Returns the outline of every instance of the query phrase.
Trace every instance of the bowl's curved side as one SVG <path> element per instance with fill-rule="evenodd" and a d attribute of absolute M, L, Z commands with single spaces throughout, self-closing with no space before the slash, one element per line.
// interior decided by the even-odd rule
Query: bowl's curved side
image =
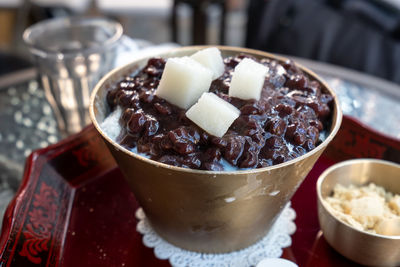
<path fill-rule="evenodd" d="M 295 192 L 327 145 L 338 131 L 342 116 L 336 94 L 322 81 L 323 87 L 334 96 L 334 107 L 331 132 L 323 143 L 305 155 L 290 161 L 270 167 L 250 170 L 231 172 L 216 172 L 200 170 L 194 170 L 167 165 L 137 155 L 121 147 L 102 132 L 99 123 L 108 112 L 105 103 L 106 90 L 124 74 L 130 73 L 146 64 L 146 59 L 141 59 L 111 72 L 100 81 L 92 93 L 90 108 L 91 119 L 118 163 L 137 199 L 157 233 L 171 243 L 189 250 L 211 253 L 220 253 L 232 251 L 244 248 L 254 243 L 266 234 L 278 215 Z M 244 53 L 259 57 L 269 58 L 284 61 L 285 59 L 263 52 L 247 49 L 227 47 L 219 47 L 224 57 Z M 204 47 L 185 47 L 158 55 L 164 57 L 189 55 Z M 318 76 L 305 68 L 301 67 L 305 72 L 319 80 Z"/>
<path fill-rule="evenodd" d="M 322 152 L 316 153 L 302 160 L 274 170 L 255 173 L 242 173 L 234 175 L 227 173 L 216 175 L 205 173 L 192 173 L 182 172 L 173 168 L 158 168 L 138 159 L 133 158 L 126 154 L 116 150 L 112 145 L 106 142 L 125 176 L 136 198 L 144 210 L 155 231 L 166 240 L 171 243 L 189 250 L 210 253 L 223 253 L 245 248 L 254 243 L 266 235 L 276 218 L 296 191 Z"/>
<path fill-rule="evenodd" d="M 400 262 L 400 253 L 398 249 L 400 242 L 400 236 L 386 236 L 364 232 L 357 229 L 341 221 L 333 215 L 324 200 L 333 191 L 333 187 L 339 183 L 346 186 L 353 184 L 360 186 L 373 182 L 385 188 L 391 188 L 393 193 L 400 193 L 400 180 L 398 179 L 400 172 L 400 165 L 382 160 L 368 159 L 357 159 L 345 161 L 334 165 L 323 172 L 317 182 L 318 216 L 321 229 L 327 242 L 337 251 L 344 256 L 360 264 L 372 266 L 399 266 Z"/>

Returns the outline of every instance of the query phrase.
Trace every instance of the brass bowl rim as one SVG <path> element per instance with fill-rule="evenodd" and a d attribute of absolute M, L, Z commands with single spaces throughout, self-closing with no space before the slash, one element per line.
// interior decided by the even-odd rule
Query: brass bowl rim
<path fill-rule="evenodd" d="M 177 52 L 183 52 L 186 50 L 192 51 L 202 49 L 209 47 L 216 47 L 221 50 L 239 53 L 244 53 L 277 60 L 282 62 L 288 59 L 284 57 L 257 50 L 245 48 L 229 46 L 224 46 L 201 45 L 197 46 L 187 46 L 176 48 L 149 56 L 149 55 L 139 57 L 129 63 L 114 69 L 106 74 L 96 85 L 91 93 L 89 109 L 90 118 L 96 129 L 102 136 L 105 139 L 117 149 L 122 151 L 126 154 L 140 160 L 155 166 L 167 169 L 172 170 L 197 174 L 217 175 L 221 174 L 228 175 L 256 174 L 284 167 L 300 161 L 318 152 L 329 144 L 339 130 L 342 119 L 342 113 L 337 95 L 328 84 L 315 73 L 302 65 L 295 62 L 296 66 L 322 84 L 327 89 L 334 99 L 334 106 L 336 110 L 336 118 L 332 116 L 332 121 L 336 121 L 334 127 L 324 141 L 312 150 L 301 156 L 291 160 L 275 165 L 262 168 L 257 168 L 241 170 L 227 171 L 213 171 L 192 169 L 174 166 L 158 162 L 134 153 L 123 147 L 109 137 L 104 133 L 96 119 L 94 111 L 94 105 L 97 93 L 103 85 L 105 83 L 114 75 L 129 66 L 133 66 L 137 62 L 149 58 L 157 56 L 167 56 L 170 54 Z"/>
<path fill-rule="evenodd" d="M 322 196 L 321 188 L 324 181 L 329 174 L 338 169 L 351 165 L 359 164 L 364 163 L 370 163 L 368 164 L 374 163 L 398 168 L 400 172 L 400 165 L 393 162 L 388 161 L 379 159 L 374 159 L 363 158 L 359 159 L 353 159 L 340 162 L 333 165 L 326 169 L 318 178 L 316 188 L 317 186 L 317 195 L 318 201 L 322 206 L 325 211 L 332 217 L 333 217 L 335 221 L 344 226 L 361 234 L 364 234 L 368 236 L 390 240 L 400 240 L 400 235 L 395 235 L 393 236 L 370 233 L 366 231 L 360 230 L 344 222 L 336 217 L 330 210 L 327 206 L 326 202 Z"/>

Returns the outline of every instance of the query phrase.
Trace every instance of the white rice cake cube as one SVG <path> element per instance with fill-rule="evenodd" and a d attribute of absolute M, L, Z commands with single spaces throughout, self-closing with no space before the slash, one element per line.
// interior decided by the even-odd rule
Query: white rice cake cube
<path fill-rule="evenodd" d="M 244 58 L 235 68 L 233 73 L 231 82 L 229 90 L 229 97 L 235 97 L 246 100 L 251 99 L 259 100 L 261 95 L 262 88 L 264 84 L 265 78 L 269 70 L 267 67 L 248 58 Z"/>
<path fill-rule="evenodd" d="M 210 134 L 218 137 L 222 137 L 227 131 L 231 125 L 240 114 L 240 111 L 234 106 L 212 93 L 203 93 L 198 102 L 194 105 L 186 112 L 186 116 L 192 121 L 205 131 Z"/>
<path fill-rule="evenodd" d="M 219 49 L 215 47 L 210 47 L 212 48 L 207 48 L 199 51 L 192 55 L 191 58 L 195 60 L 201 64 L 205 67 L 209 69 L 213 72 L 213 75 L 212 79 L 214 80 L 219 77 L 224 73 L 225 69 L 225 67 L 221 53 Z"/>
<path fill-rule="evenodd" d="M 208 92 L 212 81 L 212 72 L 193 59 L 186 57 L 182 57 L 180 58 L 169 58 L 166 63 L 159 85 L 156 91 L 156 95 L 183 109 L 187 109 L 195 103 L 204 92 Z"/>

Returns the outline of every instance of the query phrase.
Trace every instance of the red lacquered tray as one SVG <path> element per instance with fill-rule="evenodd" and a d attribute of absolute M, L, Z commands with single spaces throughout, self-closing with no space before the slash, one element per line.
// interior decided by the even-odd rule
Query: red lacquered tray
<path fill-rule="evenodd" d="M 168 261 L 155 259 L 153 251 L 142 244 L 141 236 L 136 230 L 135 212 L 138 206 L 121 173 L 92 125 L 80 133 L 55 145 L 36 151 L 28 158 L 22 183 L 15 197 L 9 205 L 4 218 L 0 241 L 1 257 L 0 266 L 169 266 Z M 296 223 L 297 229 L 292 238 L 292 246 L 284 250 L 283 257 L 292 260 L 300 266 L 351 266 L 356 265 L 337 254 L 325 241 L 318 225 L 315 183 L 320 173 L 333 163 L 350 158 L 363 157 L 382 158 L 400 163 L 400 142 L 375 132 L 349 117 L 345 117 L 338 135 L 321 158 L 293 197 L 292 204 L 297 214 Z"/>

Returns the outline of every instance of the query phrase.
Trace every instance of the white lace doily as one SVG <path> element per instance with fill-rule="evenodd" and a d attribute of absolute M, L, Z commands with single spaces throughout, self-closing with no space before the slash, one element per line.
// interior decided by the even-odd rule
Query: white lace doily
<path fill-rule="evenodd" d="M 261 240 L 247 248 L 235 252 L 220 254 L 207 254 L 188 251 L 177 247 L 169 243 L 156 234 L 148 222 L 141 207 L 136 212 L 136 216 L 139 221 L 137 225 L 137 231 L 143 234 L 143 241 L 144 245 L 154 249 L 154 253 L 157 258 L 162 259 L 169 260 L 172 266 L 177 267 L 241 267 L 247 267 L 254 266 L 264 258 L 279 258 L 282 254 L 282 249 L 291 245 L 291 239 L 290 235 L 296 231 L 296 227 L 293 221 L 296 215 L 294 210 L 290 206 L 289 202 L 275 223 L 268 234 Z"/>

